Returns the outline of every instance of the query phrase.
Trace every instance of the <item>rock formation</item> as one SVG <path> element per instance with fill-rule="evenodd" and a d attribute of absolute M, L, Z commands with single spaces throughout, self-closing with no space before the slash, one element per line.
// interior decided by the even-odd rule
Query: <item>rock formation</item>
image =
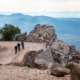
<path fill-rule="evenodd" d="M 27 33 L 25 33 L 27 32 L 23 33 L 16 37 L 16 40 L 21 41 L 21 40 L 25 40 L 27 37 Z"/>
<path fill-rule="evenodd" d="M 49 44 L 52 44 L 52 41 L 56 39 L 57 37 L 55 33 L 55 30 L 53 26 L 43 25 L 42 26 L 39 24 L 37 24 L 34 29 L 34 31 L 33 29 L 27 37 L 26 41 L 33 42 L 45 42 Z"/>
<path fill-rule="evenodd" d="M 60 40 L 56 39 L 55 39 L 51 46 L 51 48 L 53 55 L 54 60 L 55 58 L 58 59 L 60 64 L 64 66 L 67 64 L 67 60 L 69 52 L 69 46 L 64 42 Z"/>
<path fill-rule="evenodd" d="M 74 45 L 71 45 L 70 48 L 69 54 L 70 52 L 69 57 L 69 58 L 68 62 L 69 60 L 68 64 L 70 64 L 74 62 L 76 63 L 80 63 L 80 54 L 78 50 L 77 51 Z"/>
<path fill-rule="evenodd" d="M 80 80 L 80 64 L 74 63 L 73 62 L 71 69 L 71 80 Z"/>
<path fill-rule="evenodd" d="M 62 41 L 57 39 L 57 35 L 55 34 L 55 30 L 53 26 L 46 25 L 42 25 L 42 26 L 39 24 L 38 23 L 35 27 L 30 33 L 27 37 L 26 41 L 33 42 L 44 42 L 48 45 L 46 46 L 50 46 L 53 57 L 53 59 L 57 59 L 59 63 L 60 61 L 61 65 L 65 66 L 67 63 L 69 51 L 69 47 L 66 43 Z M 56 55 L 62 55 L 60 56 L 56 57 L 58 56 Z"/>
<path fill-rule="evenodd" d="M 25 54 L 22 64 L 22 66 L 36 67 L 37 68 L 42 69 L 46 69 L 50 68 L 53 64 L 54 61 L 52 55 L 50 47 L 48 48 L 47 49 L 43 51 L 44 50 L 35 51 L 31 51 Z"/>
<path fill-rule="evenodd" d="M 37 68 L 45 69 L 49 68 L 53 65 L 54 61 L 52 55 L 52 53 L 50 47 L 47 47 L 47 49 L 40 53 L 39 54 L 35 59 L 35 64 Z"/>
<path fill-rule="evenodd" d="M 35 58 L 37 51 L 31 51 L 27 53 L 26 53 L 23 59 L 22 66 L 25 66 L 32 67 L 33 69 L 34 65 Z"/>
<path fill-rule="evenodd" d="M 56 64 L 53 64 L 50 70 L 50 74 L 53 75 L 60 77 L 62 77 L 66 75 L 69 75 L 70 74 L 70 70 L 66 68 L 61 67 L 58 63 L 54 63 Z"/>
<path fill-rule="evenodd" d="M 53 63 L 54 62 L 55 63 L 56 62 L 62 65 L 63 66 L 65 66 L 71 63 L 76 61 L 77 60 L 73 58 L 75 57 L 79 59 L 79 57 L 75 55 L 78 54 L 79 55 L 77 50 L 76 49 L 74 45 L 69 46 L 68 44 L 61 40 L 57 39 L 57 34 L 56 36 L 55 30 L 53 26 L 45 25 L 43 25 L 37 24 L 35 27 L 30 33 L 27 37 L 25 41 L 34 42 L 44 42 L 48 45 L 47 46 L 46 45 L 47 49 L 39 54 L 38 54 L 37 58 L 36 56 L 34 60 L 36 65 L 36 66 L 40 67 L 40 68 L 44 66 L 45 67 L 46 65 L 46 68 L 50 68 L 48 67 L 48 63 Z M 52 60 L 47 59 L 49 58 Z"/>
<path fill-rule="evenodd" d="M 22 66 L 26 66 L 34 68 L 35 66 L 35 59 L 37 55 L 43 51 L 42 49 L 38 51 L 30 51 L 25 54 L 22 62 Z"/>
<path fill-rule="evenodd" d="M 70 53 L 71 55 L 75 54 L 76 49 L 74 45 L 69 46 L 70 48 Z"/>

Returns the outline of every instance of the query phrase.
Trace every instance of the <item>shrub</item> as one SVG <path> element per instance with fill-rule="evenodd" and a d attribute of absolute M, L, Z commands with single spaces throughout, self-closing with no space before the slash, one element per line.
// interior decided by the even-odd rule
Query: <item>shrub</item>
<path fill-rule="evenodd" d="M 0 36 L 2 40 L 11 41 L 9 40 L 14 40 L 16 36 L 20 34 L 20 32 L 21 32 L 19 28 L 14 26 L 14 25 L 9 24 L 5 24 L 4 27 L 3 26 L 0 30 Z"/>
<path fill-rule="evenodd" d="M 60 57 L 62 55 L 59 53 L 58 52 L 57 57 Z"/>
<path fill-rule="evenodd" d="M 71 69 L 72 64 L 69 64 L 65 66 L 66 68 Z"/>

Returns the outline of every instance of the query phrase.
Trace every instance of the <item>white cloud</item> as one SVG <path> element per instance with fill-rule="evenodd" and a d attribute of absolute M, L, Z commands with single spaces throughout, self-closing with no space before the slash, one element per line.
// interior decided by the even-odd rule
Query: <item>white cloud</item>
<path fill-rule="evenodd" d="M 78 0 L 0 0 L 0 12 L 10 12 L 8 11 L 13 12 L 20 12 L 24 13 L 31 12 L 54 12 L 69 11 L 73 12 L 76 11 L 80 11 L 80 1 Z"/>

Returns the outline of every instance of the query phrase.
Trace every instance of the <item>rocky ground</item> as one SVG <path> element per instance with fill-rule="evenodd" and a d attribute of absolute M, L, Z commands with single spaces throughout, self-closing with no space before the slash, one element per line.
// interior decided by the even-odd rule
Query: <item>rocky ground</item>
<path fill-rule="evenodd" d="M 69 75 L 64 77 L 58 77 L 52 76 L 48 73 L 50 73 L 49 70 L 42 70 L 34 68 L 22 67 L 16 66 L 12 65 L 14 66 L 10 65 L 1 65 L 0 68 L 0 80 L 70 80 L 70 76 Z M 3 63 L 5 60 L 3 59 L 6 58 L 6 61 L 9 59 L 9 57 L 5 57 L 11 55 L 13 50 L 14 50 L 14 46 L 19 42 L 0 42 L 0 45 L 3 46 L 7 47 L 10 51 L 11 49 L 10 53 L 8 50 L 1 52 L 0 53 L 0 61 L 3 60 L 4 60 Z M 44 43 L 31 43 L 27 42 L 29 43 L 25 42 L 25 48 L 27 48 L 23 51 L 21 51 L 21 54 L 25 54 L 22 52 L 25 52 L 31 50 L 39 50 L 43 48 L 44 50 L 46 48 L 46 44 Z M 11 58 L 12 60 L 12 55 Z"/>
<path fill-rule="evenodd" d="M 34 68 L 34 69 L 26 67 L 12 66 L 13 65 L 8 66 L 2 65 L 4 66 L 0 66 L 0 80 L 70 80 L 70 76 L 68 75 L 64 77 L 57 77 L 49 75 L 49 70 L 42 70 Z"/>

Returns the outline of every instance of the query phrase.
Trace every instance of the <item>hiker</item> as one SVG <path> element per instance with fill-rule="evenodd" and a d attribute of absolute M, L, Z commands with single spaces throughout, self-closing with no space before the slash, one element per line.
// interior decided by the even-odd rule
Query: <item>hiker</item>
<path fill-rule="evenodd" d="M 15 53 L 16 55 L 17 53 L 17 46 L 14 47 Z"/>
<path fill-rule="evenodd" d="M 23 40 L 21 41 L 22 49 L 24 49 L 24 44 Z"/>
<path fill-rule="evenodd" d="M 20 43 L 17 44 L 18 51 L 20 51 Z"/>

